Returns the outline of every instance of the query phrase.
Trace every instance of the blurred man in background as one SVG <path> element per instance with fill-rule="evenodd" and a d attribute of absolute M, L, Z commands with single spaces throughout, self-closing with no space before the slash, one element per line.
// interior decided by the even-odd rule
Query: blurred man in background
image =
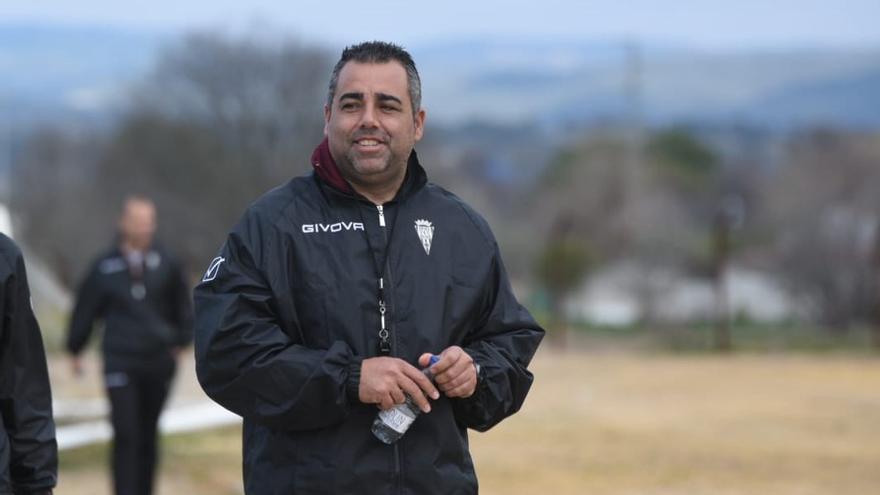
<path fill-rule="evenodd" d="M 244 418 L 244 475 L 247 494 L 476 494 L 477 482 L 469 451 L 466 427 L 484 431 L 520 409 L 533 380 L 527 367 L 544 333 L 513 295 L 496 242 L 486 222 L 458 198 L 429 182 L 413 148 L 422 135 L 426 112 L 420 108 L 420 79 L 409 53 L 394 44 L 371 42 L 347 48 L 332 73 L 325 113 L 325 139 L 311 156 L 315 174 L 297 178 L 259 198 L 245 213 L 196 289 L 196 356 L 199 381 L 210 396 Z M 398 442 L 388 445 L 370 433 L 378 408 L 389 410 L 409 398 L 424 412 Z M 439 354 L 434 384 L 419 371 L 429 366 L 430 353 Z"/>
<path fill-rule="evenodd" d="M 42 495 L 51 494 L 57 480 L 57 453 L 50 387 L 44 350 L 40 328 L 32 310 L 29 287 L 22 255 L 16 245 L 0 232 L 0 421 L 0 494 L 23 494 Z"/>
<path fill-rule="evenodd" d="M 134 196 L 126 199 L 120 220 L 117 243 L 95 261 L 79 289 L 67 340 L 67 347 L 72 356 L 74 374 L 81 374 L 83 370 L 80 354 L 88 341 L 97 319 L 104 321 L 103 352 L 105 385 L 111 404 L 111 415 L 114 437 L 112 458 L 113 478 L 116 495 L 148 495 L 152 493 L 158 454 L 158 420 L 168 394 L 180 349 L 189 344 L 191 337 L 191 303 L 184 272 L 169 253 L 153 242 L 157 223 L 155 206 L 149 198 Z"/>

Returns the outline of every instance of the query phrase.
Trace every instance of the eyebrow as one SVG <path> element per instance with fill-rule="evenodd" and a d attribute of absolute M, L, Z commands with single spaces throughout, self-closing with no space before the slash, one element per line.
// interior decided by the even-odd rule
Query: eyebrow
<path fill-rule="evenodd" d="M 382 93 L 378 93 L 378 99 L 381 101 L 393 101 L 399 104 L 402 104 L 402 100 L 399 98 L 395 96 L 387 94 Z"/>
<path fill-rule="evenodd" d="M 354 99 L 360 101 L 364 100 L 364 94 L 360 92 L 351 92 L 343 94 L 340 97 L 340 101 L 347 99 Z"/>
<path fill-rule="evenodd" d="M 350 92 L 340 95 L 340 101 L 347 99 L 353 99 L 359 101 L 363 101 L 365 98 L 364 93 L 358 92 Z M 393 101 L 399 104 L 403 104 L 402 100 L 395 96 L 389 94 L 381 93 L 377 93 L 378 101 Z"/>

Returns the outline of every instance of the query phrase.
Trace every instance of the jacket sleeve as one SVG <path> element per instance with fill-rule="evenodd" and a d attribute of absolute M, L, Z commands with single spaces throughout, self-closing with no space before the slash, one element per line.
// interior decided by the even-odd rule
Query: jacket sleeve
<path fill-rule="evenodd" d="M 527 368 L 545 332 L 534 320 L 527 310 L 519 304 L 514 295 L 496 243 L 493 261 L 492 276 L 488 283 L 487 308 L 482 319 L 466 338 L 463 348 L 480 368 L 477 388 L 472 396 L 465 399 L 454 399 L 453 406 L 457 420 L 464 426 L 484 432 L 520 409 L 533 381 L 533 375 Z"/>
<path fill-rule="evenodd" d="M 57 449 L 51 399 L 51 393 L 41 332 L 32 310 L 23 259 L 19 254 L 14 262 L 14 274 L 4 281 L 3 294 L 3 338 L 0 359 L 2 366 L 0 398 L 0 412 L 10 447 L 10 459 L 9 472 L 12 483 L 13 493 L 47 493 L 57 482 Z"/>
<path fill-rule="evenodd" d="M 69 326 L 66 347 L 69 352 L 74 355 L 78 355 L 87 344 L 93 330 L 94 321 L 103 315 L 106 299 L 100 286 L 100 277 L 98 263 L 96 263 L 80 286 L 77 294 L 77 298 Z"/>
<path fill-rule="evenodd" d="M 259 269 L 252 250 L 238 234 L 232 233 L 202 281 L 195 289 L 195 345 L 197 376 L 205 392 L 217 402 L 232 412 L 275 428 L 289 430 L 311 430 L 339 423 L 346 417 L 352 405 L 356 403 L 362 357 L 355 356 L 348 345 L 340 341 L 335 342 L 326 349 L 310 348 L 298 343 L 299 328 L 281 329 L 273 293 L 266 279 L 266 272 Z"/>

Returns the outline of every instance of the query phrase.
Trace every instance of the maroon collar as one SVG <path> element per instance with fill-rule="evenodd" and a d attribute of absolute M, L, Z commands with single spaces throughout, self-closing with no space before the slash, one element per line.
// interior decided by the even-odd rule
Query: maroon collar
<path fill-rule="evenodd" d="M 344 193 L 355 194 L 355 191 L 342 175 L 330 152 L 327 137 L 316 147 L 311 158 L 311 162 L 316 174 L 326 183 L 332 187 Z"/>

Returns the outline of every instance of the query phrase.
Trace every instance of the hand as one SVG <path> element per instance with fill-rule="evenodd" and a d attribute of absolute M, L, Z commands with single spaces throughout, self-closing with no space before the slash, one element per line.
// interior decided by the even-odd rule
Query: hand
<path fill-rule="evenodd" d="M 72 372 L 75 377 L 82 377 L 85 372 L 85 368 L 82 361 L 81 357 L 78 355 L 74 355 L 70 357 L 71 368 Z"/>
<path fill-rule="evenodd" d="M 436 388 L 431 382 L 420 370 L 399 358 L 385 357 L 368 358 L 362 361 L 359 389 L 359 398 L 361 402 L 377 404 L 381 409 L 386 410 L 405 402 L 405 396 L 409 395 L 417 406 L 425 413 L 430 412 L 430 405 L 426 396 L 436 399 L 440 396 Z"/>
<path fill-rule="evenodd" d="M 440 360 L 431 367 L 436 385 L 448 398 L 468 398 L 476 391 L 477 377 L 476 367 L 471 356 L 458 346 L 451 346 L 443 351 L 440 355 Z M 419 366 L 427 367 L 431 354 L 425 353 L 419 357 Z"/>

